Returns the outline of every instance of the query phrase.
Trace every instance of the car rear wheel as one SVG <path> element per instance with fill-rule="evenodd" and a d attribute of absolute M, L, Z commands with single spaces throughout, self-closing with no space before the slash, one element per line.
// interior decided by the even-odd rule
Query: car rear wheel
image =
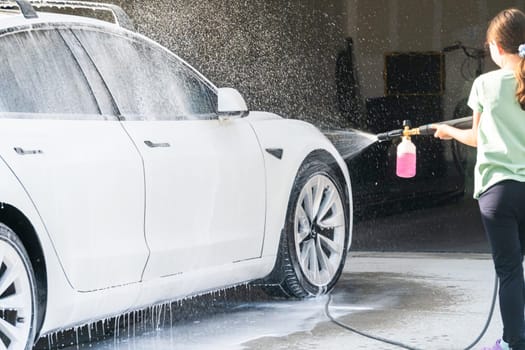
<path fill-rule="evenodd" d="M 270 279 L 278 282 L 273 284 L 272 292 L 300 298 L 324 294 L 331 290 L 341 275 L 345 262 L 349 237 L 349 209 L 342 184 L 334 170 L 326 164 L 318 160 L 305 163 L 298 172 L 288 206 L 285 228 L 282 234 L 277 263 Z"/>
<path fill-rule="evenodd" d="M 34 275 L 28 256 L 21 242 L 14 232 L 4 225 L 0 224 L 0 345 L 0 349 L 24 349 L 28 350 L 32 348 L 36 332 L 36 287 Z"/>

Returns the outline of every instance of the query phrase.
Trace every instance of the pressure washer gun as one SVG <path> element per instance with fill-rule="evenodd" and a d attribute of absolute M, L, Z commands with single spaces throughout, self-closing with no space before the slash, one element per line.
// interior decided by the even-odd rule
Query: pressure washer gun
<path fill-rule="evenodd" d="M 413 178 L 416 174 L 416 148 L 411 139 L 412 136 L 427 135 L 433 135 L 436 129 L 432 128 L 432 124 L 446 124 L 460 128 L 467 128 L 472 126 L 472 117 L 468 117 L 424 125 L 413 129 L 409 120 L 403 121 L 403 129 L 398 129 L 378 134 L 377 137 L 379 142 L 389 141 L 400 137 L 403 139 L 397 148 L 397 152 L 396 175 L 402 178 Z"/>
<path fill-rule="evenodd" d="M 377 137 L 379 142 L 390 141 L 399 137 L 409 137 L 419 135 L 433 135 L 436 129 L 431 128 L 431 124 L 424 125 L 416 128 L 412 128 L 410 120 L 403 120 L 403 129 L 398 129 L 378 134 L 377 133 Z"/>

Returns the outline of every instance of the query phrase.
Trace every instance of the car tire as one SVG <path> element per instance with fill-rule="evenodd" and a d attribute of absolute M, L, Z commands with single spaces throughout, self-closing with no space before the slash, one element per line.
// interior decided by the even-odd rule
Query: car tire
<path fill-rule="evenodd" d="M 37 318 L 36 285 L 34 273 L 27 253 L 22 243 L 15 233 L 7 226 L 0 224 L 0 340 L 7 349 L 24 349 L 28 350 L 32 349 L 37 332 Z"/>
<path fill-rule="evenodd" d="M 289 201 L 284 229 L 281 235 L 277 261 L 273 271 L 269 278 L 271 282 L 265 286 L 265 290 L 274 296 L 296 297 L 303 298 L 321 295 L 330 291 L 338 280 L 342 272 L 346 258 L 349 236 L 349 208 L 345 190 L 337 173 L 327 164 L 318 160 L 304 162 L 296 177 Z"/>

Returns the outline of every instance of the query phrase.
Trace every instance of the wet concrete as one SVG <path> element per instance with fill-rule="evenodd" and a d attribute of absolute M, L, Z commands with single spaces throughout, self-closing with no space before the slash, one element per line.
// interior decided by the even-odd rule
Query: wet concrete
<path fill-rule="evenodd" d="M 407 253 L 354 253 L 346 266 L 343 278 L 334 291 L 334 299 L 331 309 L 334 316 L 340 321 L 350 325 L 358 330 L 371 333 L 381 337 L 403 342 L 418 349 L 463 349 L 477 336 L 483 325 L 488 311 L 492 290 L 491 261 L 487 255 L 440 254 L 426 253 L 421 254 Z M 245 344 L 245 349 L 261 350 L 268 349 L 397 349 L 397 347 L 385 344 L 351 333 L 323 320 L 309 331 L 292 334 L 286 337 L 271 337 L 261 338 Z M 481 344 L 491 344 L 499 334 L 500 322 L 496 316 Z"/>
<path fill-rule="evenodd" d="M 330 312 L 339 320 L 359 330 L 406 343 L 418 349 L 462 349 L 475 338 L 483 326 L 489 307 L 492 290 L 492 263 L 487 254 L 421 253 L 382 253 L 358 252 L 351 254 L 341 279 L 334 291 Z M 82 343 L 65 348 L 120 349 L 233 349 L 259 350 L 268 349 L 396 349 L 396 347 L 374 341 L 343 329 L 330 322 L 324 312 L 325 303 L 329 300 L 326 296 L 310 300 L 270 300 L 256 288 L 245 288 L 219 295 L 196 298 L 164 313 L 175 317 L 170 322 L 168 316 L 164 317 L 164 323 L 157 325 L 147 318 L 130 326 L 122 319 L 119 331 L 107 335 L 105 340 L 89 343 Z M 499 335 L 500 321 L 496 315 L 482 344 L 489 344 Z"/>
<path fill-rule="evenodd" d="M 420 349 L 462 349 L 476 337 L 485 322 L 493 287 L 493 269 L 475 201 L 467 199 L 445 206 L 415 210 L 398 214 L 361 220 L 355 224 L 353 247 L 342 276 L 333 293 L 333 300 L 330 310 L 337 319 L 360 330 L 406 343 Z M 131 349 L 245 349 L 249 350 L 276 349 L 395 349 L 396 347 L 365 338 L 345 330 L 330 322 L 324 312 L 327 296 L 309 300 L 273 300 L 256 287 L 244 286 L 171 305 L 146 310 L 137 317 L 125 317 L 87 329 L 81 329 L 77 339 L 75 332 L 60 333 L 50 341 L 43 338 L 37 349 L 54 348 Z M 501 325 L 497 311 L 483 344 L 491 344 L 499 335 Z M 88 332 L 93 341 L 89 342 Z"/>

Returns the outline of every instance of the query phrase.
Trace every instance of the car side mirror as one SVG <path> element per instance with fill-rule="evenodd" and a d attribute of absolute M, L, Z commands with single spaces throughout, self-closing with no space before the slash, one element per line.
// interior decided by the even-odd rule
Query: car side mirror
<path fill-rule="evenodd" d="M 245 101 L 241 94 L 236 89 L 230 88 L 218 88 L 218 114 L 220 119 L 224 120 L 228 119 L 241 118 L 247 116 L 249 111 Z"/>

